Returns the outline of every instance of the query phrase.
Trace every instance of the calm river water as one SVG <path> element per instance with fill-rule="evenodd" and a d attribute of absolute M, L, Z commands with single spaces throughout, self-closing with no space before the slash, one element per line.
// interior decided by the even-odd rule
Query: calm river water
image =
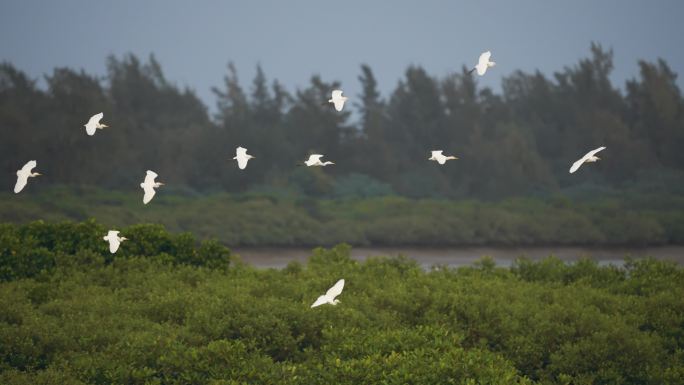
<path fill-rule="evenodd" d="M 574 261 L 581 257 L 590 257 L 602 264 L 622 264 L 625 257 L 631 256 L 636 258 L 649 256 L 659 259 L 676 261 L 680 264 L 684 264 L 684 246 L 665 246 L 663 247 L 631 248 L 559 247 L 503 247 L 499 248 L 487 247 L 437 248 L 399 247 L 389 248 L 372 248 L 362 247 L 352 248 L 351 254 L 354 259 L 363 260 L 370 256 L 392 256 L 403 255 L 416 260 L 425 268 L 435 265 L 446 265 L 454 267 L 472 264 L 483 256 L 491 256 L 499 266 L 509 267 L 517 257 L 524 256 L 534 259 L 539 259 L 552 255 L 567 261 Z M 311 255 L 311 249 L 305 248 L 232 248 L 234 252 L 241 256 L 242 260 L 257 267 L 266 268 L 281 268 L 291 261 L 295 260 L 303 262 Z"/>

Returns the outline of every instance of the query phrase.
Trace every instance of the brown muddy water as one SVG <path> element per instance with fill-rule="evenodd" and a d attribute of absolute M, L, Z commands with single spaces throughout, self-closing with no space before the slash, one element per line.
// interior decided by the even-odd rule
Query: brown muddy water
<path fill-rule="evenodd" d="M 402 255 L 413 259 L 426 269 L 436 265 L 444 265 L 454 267 L 469 265 L 484 256 L 491 256 L 499 267 L 510 267 L 517 257 L 527 257 L 534 260 L 538 260 L 553 255 L 565 261 L 571 262 L 583 257 L 589 257 L 597 261 L 601 264 L 622 264 L 626 257 L 642 258 L 651 257 L 662 260 L 670 260 L 684 265 L 684 246 L 670 246 L 635 248 L 562 247 L 548 247 L 471 247 L 449 248 L 393 247 L 362 247 L 352 248 L 351 253 L 352 258 L 361 261 L 369 257 L 380 256 L 395 256 Z M 243 261 L 259 268 L 282 268 L 292 261 L 305 262 L 311 254 L 311 248 L 232 248 L 233 251 L 241 257 Z"/>

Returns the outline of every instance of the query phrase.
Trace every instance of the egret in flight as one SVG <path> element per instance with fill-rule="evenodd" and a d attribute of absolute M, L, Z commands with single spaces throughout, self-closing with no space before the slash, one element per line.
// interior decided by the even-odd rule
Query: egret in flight
<path fill-rule="evenodd" d="M 236 155 L 233 159 L 237 160 L 239 169 L 243 170 L 244 169 L 245 169 L 249 160 L 250 159 L 255 158 L 251 155 L 247 154 L 247 149 L 242 147 L 237 147 L 236 151 Z"/>
<path fill-rule="evenodd" d="M 311 305 L 311 309 L 312 308 L 325 304 L 337 305 L 340 301 L 334 298 L 340 295 L 343 289 L 345 283 L 345 279 L 340 279 L 337 283 L 327 291 L 325 295 L 319 296 L 317 300 Z"/>
<path fill-rule="evenodd" d="M 328 100 L 328 103 L 333 103 L 336 110 L 341 112 L 343 108 L 345 103 L 348 99 L 348 97 L 344 96 L 342 96 L 343 91 L 341 90 L 333 90 L 331 99 Z"/>
<path fill-rule="evenodd" d="M 482 53 L 479 58 L 478 63 L 473 69 L 468 72 L 471 73 L 476 70 L 478 75 L 483 76 L 486 72 L 489 67 L 493 67 L 496 63 L 490 60 L 491 55 L 491 51 L 487 51 Z"/>
<path fill-rule="evenodd" d="M 443 151 L 441 150 L 435 150 L 431 151 L 431 157 L 427 159 L 438 162 L 441 166 L 445 164 L 447 160 L 453 160 L 458 159 L 457 157 L 453 156 L 447 156 L 443 155 Z"/>
<path fill-rule="evenodd" d="M 600 160 L 600 158 L 594 155 L 597 153 L 607 148 L 602 146 L 598 148 L 591 151 L 590 151 L 581 158 L 575 162 L 574 162 L 569 171 L 569 173 L 573 173 L 579 169 L 581 165 L 585 163 L 585 162 L 590 163 Z"/>
<path fill-rule="evenodd" d="M 150 170 L 147 170 L 146 175 L 144 182 L 140 184 L 141 187 L 144 191 L 143 203 L 146 204 L 150 202 L 156 193 L 155 189 L 165 184 L 160 182 L 155 182 L 155 179 L 158 175 L 154 172 Z"/>
<path fill-rule="evenodd" d="M 103 117 L 103 113 L 102 112 L 92 116 L 86 124 L 84 125 L 86 129 L 87 134 L 90 136 L 94 135 L 97 129 L 102 129 L 108 127 L 108 126 L 102 123 L 100 123 L 100 121 Z"/>
<path fill-rule="evenodd" d="M 35 160 L 31 160 L 24 165 L 21 169 L 16 172 L 17 177 L 17 181 L 14 188 L 14 193 L 18 193 L 23 190 L 27 183 L 29 177 L 34 177 L 42 175 L 37 172 L 32 172 L 32 169 L 36 167 L 37 163 Z"/>
<path fill-rule="evenodd" d="M 309 167 L 314 166 L 322 166 L 333 165 L 336 163 L 329 161 L 322 162 L 321 159 L 324 155 L 318 154 L 313 154 L 309 156 L 308 160 L 304 161 L 304 164 Z"/>
<path fill-rule="evenodd" d="M 112 230 L 108 231 L 107 235 L 102 238 L 109 243 L 109 249 L 112 254 L 116 253 L 121 243 L 122 242 L 129 239 L 123 237 L 119 237 L 119 231 Z"/>

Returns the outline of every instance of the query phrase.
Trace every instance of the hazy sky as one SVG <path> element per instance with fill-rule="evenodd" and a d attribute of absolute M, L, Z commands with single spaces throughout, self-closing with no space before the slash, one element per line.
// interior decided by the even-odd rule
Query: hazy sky
<path fill-rule="evenodd" d="M 144 57 L 154 52 L 169 79 L 179 85 L 191 87 L 213 108 L 215 102 L 210 87 L 222 84 L 228 61 L 236 63 L 243 86 L 250 84 L 256 63 L 260 63 L 269 79 L 278 78 L 289 90 L 306 85 L 311 75 L 317 72 L 326 80 L 339 80 L 349 96 L 359 93 L 358 77 L 360 63 L 368 63 L 373 69 L 385 96 L 394 86 L 409 64 L 423 65 L 432 75 L 443 76 L 460 69 L 463 64 L 473 65 L 481 51 L 491 50 L 498 65 L 481 80 L 482 84 L 499 89 L 500 79 L 518 68 L 528 72 L 537 69 L 550 74 L 588 54 L 591 40 L 615 51 L 615 80 L 621 82 L 638 74 L 637 59 L 664 58 L 677 73 L 684 73 L 684 24 L 679 20 L 684 14 L 684 1 L 583 0 L 579 1 L 528 0 L 453 1 L 377 1 L 363 0 L 329 1 L 214 1 L 140 0 L 120 1 L 74 0 L 63 1 L 1 0 L 0 5 L 0 60 L 9 61 L 36 78 L 58 66 L 82 68 L 91 73 L 105 75 L 105 56 L 131 52 Z"/>

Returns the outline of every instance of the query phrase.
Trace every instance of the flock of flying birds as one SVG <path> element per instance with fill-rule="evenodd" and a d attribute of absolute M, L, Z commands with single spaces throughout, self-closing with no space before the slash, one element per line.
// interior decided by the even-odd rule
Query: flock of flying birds
<path fill-rule="evenodd" d="M 37 166 L 36 160 L 31 160 L 16 172 L 17 180 L 14 189 L 15 194 L 21 192 L 27 184 L 30 177 L 40 176 L 40 173 L 31 171 Z M 165 184 L 154 180 L 159 176 L 153 171 L 147 169 L 145 179 L 140 185 L 144 192 L 143 203 L 148 204 L 156 194 L 156 189 Z M 345 283 L 344 279 L 340 279 L 337 283 L 311 305 L 312 308 L 325 304 L 336 305 L 340 301 L 334 298 L 341 294 Z M 495 66 L 495 62 L 490 61 L 491 51 L 486 51 L 479 56 L 478 62 L 468 73 L 476 71 L 479 76 L 483 76 L 489 68 Z M 601 159 L 595 155 L 606 147 L 600 147 L 589 152 L 572 164 L 569 173 L 575 173 L 582 164 L 595 162 Z M 87 135 L 92 136 L 100 129 L 108 128 L 107 124 L 101 123 L 103 112 L 92 116 L 85 125 Z M 110 230 L 103 239 L 109 243 L 109 249 L 112 254 L 116 253 L 121 243 L 128 239 L 119 235 L 119 231 Z M 348 98 L 342 95 L 343 90 L 333 90 L 330 99 L 322 105 L 333 104 L 336 111 L 342 111 Z M 311 154 L 302 164 L 308 167 L 323 167 L 336 164 L 331 161 L 322 161 L 323 154 Z M 236 156 L 232 158 L 237 161 L 239 169 L 244 170 L 247 166 L 249 160 L 256 157 L 247 154 L 247 149 L 242 147 L 236 147 Z M 433 150 L 428 160 L 435 161 L 442 166 L 449 160 L 459 159 L 454 156 L 447 156 L 443 154 L 443 150 Z"/>

